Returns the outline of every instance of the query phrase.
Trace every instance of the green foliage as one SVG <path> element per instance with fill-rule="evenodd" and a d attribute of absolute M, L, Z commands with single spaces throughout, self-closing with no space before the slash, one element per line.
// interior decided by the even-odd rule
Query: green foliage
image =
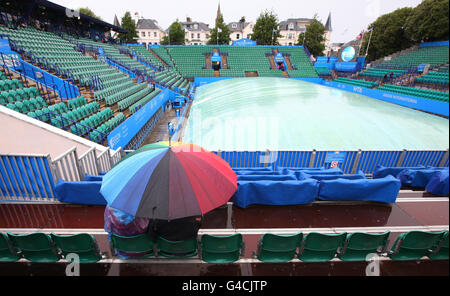
<path fill-rule="evenodd" d="M 211 33 L 210 38 L 207 43 L 209 45 L 219 44 L 220 45 L 227 45 L 229 44 L 231 40 L 230 35 L 230 31 L 228 27 L 224 22 L 223 16 L 221 14 L 217 19 L 216 23 L 216 27 L 211 30 Z M 220 28 L 222 32 L 218 32 L 218 28 Z"/>
<path fill-rule="evenodd" d="M 83 14 L 90 16 L 97 19 L 102 20 L 101 17 L 97 16 L 90 8 L 86 7 L 84 8 L 79 8 L 78 11 Z"/>
<path fill-rule="evenodd" d="M 256 41 L 258 45 L 273 45 L 271 44 L 279 45 L 278 38 L 282 37 L 279 31 L 279 24 L 277 15 L 270 11 L 270 12 L 266 10 L 260 14 L 253 29 L 253 33 L 250 40 Z M 276 33 L 273 31 L 276 30 Z"/>
<path fill-rule="evenodd" d="M 170 32 L 166 33 L 169 35 L 164 36 L 162 41 L 161 42 L 162 45 L 184 45 L 185 43 L 185 32 L 181 23 L 178 20 L 171 24 L 169 28 Z M 169 40 L 169 36 L 170 38 L 170 43 Z"/>
<path fill-rule="evenodd" d="M 133 38 L 138 38 L 135 21 L 133 20 L 129 11 L 127 11 L 121 20 L 122 28 L 129 31 L 130 32 L 125 34 L 123 33 L 119 33 L 118 37 L 120 38 L 122 42 L 129 43 L 134 43 L 138 42 Z"/>
<path fill-rule="evenodd" d="M 369 39 L 370 41 L 370 45 L 368 55 L 368 59 L 373 60 L 380 58 L 411 47 L 414 43 L 408 37 L 405 32 L 405 23 L 406 21 L 413 11 L 413 8 L 403 8 L 393 11 L 392 13 L 386 14 L 380 17 L 373 23 L 369 27 L 369 28 L 373 27 L 373 32 L 369 32 L 366 33 L 363 41 L 361 54 L 365 54 Z M 373 37 L 369 38 L 371 33 Z"/>
<path fill-rule="evenodd" d="M 316 14 L 310 24 L 306 28 L 306 32 L 299 35 L 298 45 L 302 45 L 306 46 L 312 55 L 316 57 L 323 55 L 323 51 L 325 50 L 325 43 L 324 45 L 325 37 L 324 35 L 326 30 L 325 26 L 317 19 L 317 15 Z"/>
<path fill-rule="evenodd" d="M 368 59 L 375 60 L 408 48 L 415 44 L 423 42 L 441 41 L 449 39 L 449 0 L 423 0 L 421 4 L 414 8 L 403 8 L 379 17 L 374 23 L 370 24 L 368 28 L 374 27 L 368 54 Z M 367 47 L 370 34 L 366 32 L 362 46 L 363 54 Z"/>
<path fill-rule="evenodd" d="M 409 38 L 415 42 L 428 42 L 449 40 L 449 0 L 424 0 L 421 4 L 417 6 L 406 21 L 406 32 Z"/>

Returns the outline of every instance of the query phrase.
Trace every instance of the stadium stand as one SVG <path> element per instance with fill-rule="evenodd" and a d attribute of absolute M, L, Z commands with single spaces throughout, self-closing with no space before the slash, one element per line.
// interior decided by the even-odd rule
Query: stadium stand
<path fill-rule="evenodd" d="M 271 69 L 271 65 L 269 59 L 265 56 L 272 53 L 272 49 L 276 49 L 288 55 L 294 69 L 287 71 L 290 77 L 311 78 L 317 78 L 318 76 L 311 63 L 308 57 L 302 48 L 282 48 L 260 47 L 251 46 L 249 47 L 238 47 L 225 46 L 219 47 L 221 54 L 226 56 L 227 60 L 227 69 L 220 69 L 220 76 L 227 77 L 246 77 L 245 72 L 257 72 L 260 77 L 283 77 L 283 72 L 276 69 Z M 206 68 L 205 54 L 212 53 L 217 46 L 203 46 L 199 47 L 191 46 L 186 47 L 172 46 L 161 46 L 157 48 L 151 48 L 157 53 L 162 55 L 162 60 L 171 60 L 179 72 L 185 77 L 194 77 L 198 76 L 209 77 L 214 77 L 214 71 Z"/>
<path fill-rule="evenodd" d="M 394 93 L 404 94 L 407 95 L 429 99 L 445 102 L 449 103 L 449 94 L 445 92 L 443 92 L 432 90 L 416 88 L 412 87 L 402 86 L 396 85 L 386 84 L 382 86 L 378 88 L 378 89 Z"/>
<path fill-rule="evenodd" d="M 83 96 L 66 102 L 56 101 L 54 106 L 44 100 L 35 87 L 25 88 L 21 82 L 16 79 L 9 80 L 2 71 L 0 87 L 2 91 L 0 95 L 0 102 L 7 107 L 81 136 L 85 136 L 93 141 L 100 142 L 104 141 L 108 133 L 126 119 L 127 115 L 133 113 L 157 95 L 160 91 L 154 91 L 144 83 L 138 84 L 125 74 L 97 60 L 93 57 L 76 50 L 77 46 L 55 34 L 38 30 L 31 27 L 12 29 L 0 26 L 0 33 L 8 36 L 16 48 L 32 63 L 35 56 L 44 59 L 49 63 L 68 71 L 73 74 L 76 83 L 83 87 L 89 87 L 93 93 L 96 103 Z M 92 47 L 97 49 L 101 46 L 111 59 L 131 69 L 153 72 L 154 71 L 126 55 L 112 45 L 98 42 L 84 38 L 79 39 L 69 38 L 74 43 Z M 101 81 L 102 89 L 93 88 L 91 80 L 93 76 L 98 76 Z M 125 114 L 119 111 L 126 111 Z M 115 110 L 109 109 L 108 106 Z"/>
<path fill-rule="evenodd" d="M 354 79 L 348 78 L 340 77 L 338 78 L 333 80 L 336 82 L 350 84 L 368 88 L 373 88 L 378 86 L 379 84 L 376 82 L 367 81 L 363 80 Z"/>
<path fill-rule="evenodd" d="M 386 69 L 391 69 L 408 70 L 412 68 L 416 68 L 422 64 L 429 64 L 433 67 L 440 66 L 449 62 L 449 46 L 434 46 L 432 47 L 419 47 L 416 51 L 403 55 L 392 60 L 384 62 L 377 66 L 377 68 Z"/>
<path fill-rule="evenodd" d="M 367 255 L 374 254 L 395 261 L 427 259 L 436 260 L 448 260 L 448 231 L 433 232 L 419 231 L 412 231 L 401 233 L 396 239 L 392 247 L 387 250 L 390 232 L 380 233 L 370 233 L 360 232 L 329 234 L 317 232 L 311 232 L 307 234 L 300 233 L 289 235 L 282 235 L 274 233 L 265 233 L 259 239 L 257 249 L 253 251 L 253 258 L 263 262 L 277 263 L 298 261 L 307 262 L 327 262 L 332 260 L 345 261 L 365 261 Z M 145 259 L 150 261 L 162 257 L 179 259 L 195 257 L 205 262 L 223 264 L 237 262 L 243 257 L 244 246 L 242 242 L 242 233 L 237 233 L 230 236 L 218 236 L 203 234 L 200 240 L 195 239 L 187 241 L 171 242 L 159 237 L 154 241 L 144 234 L 133 236 L 119 236 L 115 234 L 111 235 L 110 247 L 113 257 L 118 257 L 120 252 L 133 253 L 128 257 L 120 256 L 121 259 Z M 34 232 L 25 234 L 0 233 L 0 262 L 15 262 L 21 259 L 31 262 L 49 262 L 68 261 L 67 255 L 73 253 L 80 255 L 80 263 L 101 263 L 103 259 L 108 259 L 106 250 L 101 249 L 95 237 L 87 233 L 79 233 L 72 235 L 64 235 L 53 233 Z M 168 254 L 168 253 L 185 253 L 182 257 Z"/>

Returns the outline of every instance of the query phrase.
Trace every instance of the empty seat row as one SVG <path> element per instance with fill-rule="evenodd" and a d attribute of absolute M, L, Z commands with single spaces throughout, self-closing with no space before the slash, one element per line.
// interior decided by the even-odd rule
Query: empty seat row
<path fill-rule="evenodd" d="M 0 102 L 2 105 L 8 103 L 13 103 L 19 101 L 36 97 L 40 95 L 39 91 L 34 87 L 29 87 L 31 88 L 22 88 L 13 90 L 5 91 L 1 91 L 0 94 Z"/>
<path fill-rule="evenodd" d="M 258 247 L 253 256 L 263 262 L 288 262 L 296 258 L 304 262 L 325 262 L 338 258 L 344 261 L 366 261 L 368 256 L 386 256 L 393 260 L 417 260 L 427 257 L 433 260 L 449 260 L 449 244 L 448 231 L 435 232 L 413 231 L 400 234 L 396 239 L 391 249 L 387 250 L 390 232 L 380 233 L 363 233 L 365 232 L 328 234 L 313 232 L 306 234 L 281 235 L 270 233 L 262 235 L 258 243 Z M 229 236 L 217 236 L 206 234 L 202 235 L 200 245 L 196 239 L 184 241 L 170 241 L 158 236 L 155 242 L 146 234 L 127 237 L 111 234 L 110 241 L 110 246 L 114 256 L 138 258 L 163 257 L 170 258 L 185 258 L 199 256 L 203 261 L 211 263 L 231 263 L 240 259 L 244 254 L 245 245 L 241 234 L 237 233 Z M 78 255 L 81 263 L 97 262 L 103 258 L 96 240 L 92 235 L 85 233 L 70 235 L 46 234 L 37 232 L 29 234 L 24 234 L 0 233 L 0 261 L 11 262 L 24 258 L 32 262 L 56 262 L 73 252 Z"/>
<path fill-rule="evenodd" d="M 29 100 L 25 100 L 13 103 L 10 103 L 5 106 L 8 108 L 14 110 L 21 113 L 25 114 L 29 112 L 33 112 L 47 107 L 47 104 L 45 100 L 41 97 L 37 97 Z"/>
<path fill-rule="evenodd" d="M 18 79 L 14 79 L 10 80 L 6 79 L 7 80 L 0 80 L 0 91 L 5 91 L 18 89 L 23 87 L 23 85 Z"/>

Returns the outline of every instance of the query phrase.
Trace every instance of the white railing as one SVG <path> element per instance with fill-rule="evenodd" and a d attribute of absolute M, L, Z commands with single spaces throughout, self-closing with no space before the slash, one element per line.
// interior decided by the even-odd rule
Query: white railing
<path fill-rule="evenodd" d="M 19 154 L 8 154 L 0 155 L 0 201 L 25 201 L 56 202 L 55 188 L 59 180 L 68 181 L 80 181 L 84 180 L 86 174 L 95 175 L 108 171 L 123 158 L 126 152 L 121 149 L 111 152 L 109 148 L 104 151 L 98 156 L 95 146 L 91 148 L 78 158 L 77 148 L 74 147 L 52 160 L 49 155 Z"/>
<path fill-rule="evenodd" d="M 83 173 L 80 168 L 79 158 L 77 154 L 76 147 L 74 147 L 56 158 L 52 163 L 55 169 L 57 179 L 61 179 L 67 181 L 81 181 L 83 178 Z"/>

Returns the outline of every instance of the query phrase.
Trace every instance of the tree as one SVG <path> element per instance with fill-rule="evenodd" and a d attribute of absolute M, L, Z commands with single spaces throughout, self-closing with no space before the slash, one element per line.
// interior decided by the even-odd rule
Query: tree
<path fill-rule="evenodd" d="M 302 45 L 306 46 L 312 55 L 316 57 L 323 55 L 323 51 L 325 50 L 325 43 L 324 45 L 325 37 L 324 35 L 326 30 L 325 26 L 318 20 L 318 16 L 316 14 L 310 24 L 306 28 L 305 33 L 299 34 L 298 45 Z"/>
<path fill-rule="evenodd" d="M 224 15 L 220 14 L 216 21 L 216 26 L 211 31 L 210 39 L 208 40 L 207 44 L 210 45 L 218 44 L 221 45 L 227 45 L 229 44 L 231 40 L 230 35 L 230 31 L 228 27 L 224 22 L 223 16 Z M 218 29 L 220 29 L 221 32 L 218 32 Z"/>
<path fill-rule="evenodd" d="M 119 33 L 118 37 L 122 42 L 129 43 L 136 43 L 136 41 L 137 40 L 133 39 L 138 37 L 135 21 L 133 20 L 129 11 L 127 11 L 121 20 L 122 28 L 129 31 L 129 33 Z"/>
<path fill-rule="evenodd" d="M 171 24 L 168 30 L 168 35 L 163 37 L 163 39 L 161 42 L 162 45 L 169 45 L 167 44 L 174 45 L 184 45 L 185 43 L 185 32 L 181 23 L 177 20 L 175 22 Z M 169 40 L 169 36 L 170 38 L 170 43 Z"/>
<path fill-rule="evenodd" d="M 406 7 L 394 11 L 388 14 L 380 16 L 374 23 L 370 24 L 368 28 L 373 28 L 368 55 L 368 59 L 372 61 L 411 47 L 414 43 L 407 35 L 405 31 L 405 23 L 413 11 L 413 8 Z M 361 54 L 365 54 L 368 44 L 370 34 L 368 31 L 363 38 Z"/>
<path fill-rule="evenodd" d="M 102 18 L 96 15 L 90 8 L 86 7 L 84 8 L 79 8 L 78 11 L 83 14 L 90 16 L 97 19 L 102 20 Z"/>
<path fill-rule="evenodd" d="M 406 20 L 405 26 L 406 33 L 410 39 L 416 43 L 423 42 L 421 41 L 427 42 L 449 40 L 449 0 L 425 0 L 415 8 Z"/>
<path fill-rule="evenodd" d="M 250 40 L 256 41 L 258 45 L 270 45 L 274 44 L 279 45 L 278 38 L 282 37 L 279 31 L 279 24 L 277 15 L 270 11 L 270 12 L 266 10 L 260 14 L 253 29 L 253 33 Z"/>

